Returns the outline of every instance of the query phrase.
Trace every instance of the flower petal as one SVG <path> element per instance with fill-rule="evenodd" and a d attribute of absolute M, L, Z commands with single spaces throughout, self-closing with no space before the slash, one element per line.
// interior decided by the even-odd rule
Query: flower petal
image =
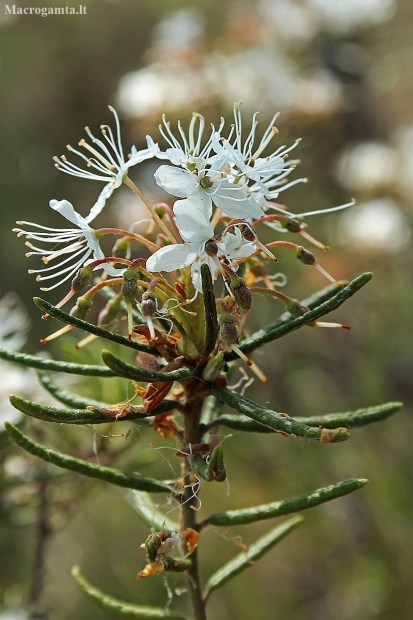
<path fill-rule="evenodd" d="M 218 181 L 219 186 L 213 187 L 207 192 L 210 196 L 217 207 L 222 210 L 225 214 L 231 217 L 244 219 L 251 218 L 257 218 L 262 216 L 262 209 L 258 206 L 257 202 L 247 195 L 242 187 L 238 187 L 225 179 Z"/>
<path fill-rule="evenodd" d="M 196 176 L 190 172 L 183 169 L 165 165 L 159 167 L 155 173 L 155 178 L 156 182 L 162 189 L 175 196 L 183 198 L 187 197 L 197 188 L 198 184 Z"/>
<path fill-rule="evenodd" d="M 69 201 L 65 200 L 58 201 L 54 199 L 49 202 L 51 208 L 59 213 L 69 221 L 74 224 L 78 227 L 83 229 L 85 223 L 85 219 L 75 211 L 73 205 Z"/>
<path fill-rule="evenodd" d="M 132 146 L 130 159 L 126 163 L 124 167 L 126 171 L 130 167 L 139 163 L 145 160 L 158 155 L 160 151 L 158 144 L 154 142 L 152 138 L 148 135 L 146 136 L 147 144 L 147 148 L 138 151 L 135 146 Z"/>
<path fill-rule="evenodd" d="M 85 223 L 90 223 L 96 216 L 100 214 L 104 207 L 107 201 L 113 193 L 116 188 L 120 186 L 122 180 L 113 180 L 108 183 L 103 189 L 99 195 L 95 203 L 91 209 L 89 215 L 85 219 Z"/>
<path fill-rule="evenodd" d="M 183 240 L 189 242 L 197 242 L 204 241 L 214 236 L 214 231 L 209 221 L 205 216 L 204 213 L 195 207 L 191 198 L 187 199 L 181 200 L 175 202 L 173 210 L 175 215 L 177 225 L 180 233 Z"/>
<path fill-rule="evenodd" d="M 162 271 L 171 272 L 177 269 L 183 268 L 193 263 L 197 256 L 197 252 L 200 248 L 199 244 L 173 244 L 162 248 L 153 254 L 148 260 L 146 264 L 146 269 L 151 272 Z"/>

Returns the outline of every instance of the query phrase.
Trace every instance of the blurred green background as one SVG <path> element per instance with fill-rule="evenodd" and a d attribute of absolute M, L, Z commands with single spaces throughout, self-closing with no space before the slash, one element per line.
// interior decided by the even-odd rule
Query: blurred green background
<path fill-rule="evenodd" d="M 413 169 L 413 9 L 410 0 L 262 0 L 254 2 L 206 0 L 202 3 L 166 0 L 86 0 L 86 16 L 8 16 L 0 6 L 0 74 L 1 292 L 16 291 L 32 316 L 32 332 L 26 350 L 35 351 L 47 328 L 30 299 L 40 291 L 28 268 L 39 268 L 35 258 L 24 258 L 24 243 L 11 232 L 16 219 L 61 226 L 58 216 L 48 208 L 48 200 L 67 198 L 85 215 L 99 192 L 97 185 L 61 174 L 53 166 L 52 157 L 84 136 L 84 124 L 95 130 L 112 119 L 106 105 L 113 104 L 121 115 L 124 145 L 144 146 L 146 132 L 158 140 L 157 126 L 163 111 L 173 123 L 179 118 L 186 122 L 195 108 L 216 122 L 220 115 L 230 116 L 233 101 L 242 100 L 246 119 L 258 108 L 264 125 L 275 111 L 281 111 L 279 145 L 304 137 L 294 154 L 302 160 L 298 174 L 310 179 L 280 195 L 291 210 L 299 212 L 342 204 L 354 196 L 359 204 L 350 211 L 311 218 L 309 232 L 332 247 L 328 255 L 316 250 L 317 259 L 337 278 L 351 278 L 368 269 L 375 273 L 371 283 L 333 315 L 331 319 L 351 324 L 351 331 L 304 328 L 264 348 L 255 359 L 271 378 L 269 388 L 253 383 L 246 395 L 290 415 L 311 415 L 348 410 L 392 400 L 404 400 L 404 410 L 391 420 L 353 432 L 349 442 L 337 445 L 310 445 L 305 451 L 302 442 L 277 436 L 231 435 L 225 442 L 230 486 L 204 484 L 201 514 L 294 496 L 348 477 L 369 477 L 370 485 L 355 494 L 307 513 L 304 525 L 253 567 L 211 597 L 209 614 L 214 620 L 264 618 L 282 620 L 409 620 L 413 606 L 413 463 L 411 446 L 413 381 L 412 295 L 413 263 L 411 244 Z M 45 585 L 41 600 L 50 620 L 102 620 L 109 617 L 78 594 L 69 574 L 72 565 L 79 562 L 91 582 L 115 596 L 139 603 L 162 604 L 171 596 L 173 608 L 182 608 L 182 578 L 134 580 L 144 561 L 140 546 L 148 532 L 117 490 L 61 474 L 46 489 L 52 508 L 52 530 L 45 549 Z M 24 458 L 2 438 L 3 490 L 0 506 L 1 529 L 0 600 L 2 619 L 21 620 L 29 595 L 38 529 L 39 483 L 32 480 L 43 471 L 37 461 Z M 108 440 L 87 429 L 65 429 L 29 422 L 32 435 L 64 451 L 90 457 L 94 450 L 109 464 L 125 446 L 123 438 Z M 247 544 L 271 526 L 267 523 L 229 531 L 224 538 L 211 531 L 201 543 L 201 561 L 204 578 L 239 550 L 233 541 L 238 534 Z M 153 436 L 135 432 L 120 462 L 147 474 L 169 476 L 168 452 L 152 450 Z M 279 252 L 278 269 L 288 275 L 287 293 L 300 299 L 327 284 L 317 272 L 293 262 L 287 252 Z M 100 221 L 133 222 L 134 204 L 123 189 L 113 196 Z M 114 402 L 126 399 L 126 385 L 112 381 L 107 388 L 98 380 L 79 389 L 85 394 Z M 250 328 L 273 319 L 283 309 L 275 302 L 261 297 Z M 158 198 L 151 165 L 139 167 L 137 179 L 150 197 Z M 76 361 L 71 337 L 49 350 Z M 65 286 L 43 296 L 56 303 L 66 292 Z M 85 350 L 86 361 L 98 360 L 99 345 Z M 35 377 L 27 373 L 22 381 L 34 391 Z M 3 377 L 2 394 L 10 391 Z"/>

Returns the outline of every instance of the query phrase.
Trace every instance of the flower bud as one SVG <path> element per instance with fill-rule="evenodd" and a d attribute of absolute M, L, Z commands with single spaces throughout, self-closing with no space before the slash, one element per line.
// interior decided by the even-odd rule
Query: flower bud
<path fill-rule="evenodd" d="M 78 298 L 75 306 L 71 309 L 69 314 L 74 317 L 84 320 L 87 316 L 88 313 L 91 308 L 93 303 L 93 299 L 86 295 L 85 295 Z"/>
<path fill-rule="evenodd" d="M 212 187 L 213 186 L 213 182 L 210 177 L 209 177 L 205 175 L 200 181 L 200 184 L 203 189 L 208 189 Z"/>
<path fill-rule="evenodd" d="M 302 227 L 300 223 L 297 219 L 289 218 L 282 222 L 281 223 L 283 227 L 287 230 L 292 233 L 299 233 L 302 229 Z"/>
<path fill-rule="evenodd" d="M 207 255 L 212 257 L 217 256 L 219 249 L 217 244 L 215 240 L 211 239 L 210 239 L 206 242 L 205 247 L 205 252 Z"/>
<path fill-rule="evenodd" d="M 242 282 L 234 288 L 231 287 L 237 304 L 241 310 L 250 310 L 252 303 L 252 295 L 249 289 L 242 280 Z"/>
<path fill-rule="evenodd" d="M 122 295 L 116 295 L 113 299 L 109 301 L 99 314 L 97 322 L 98 326 L 102 327 L 109 326 L 116 318 L 121 309 L 122 299 Z"/>
<path fill-rule="evenodd" d="M 137 269 L 131 268 L 125 271 L 123 275 L 123 281 L 121 289 L 122 298 L 123 298 L 125 302 L 133 302 L 136 298 L 139 292 L 137 280 L 138 276 Z"/>
<path fill-rule="evenodd" d="M 122 237 L 118 239 L 113 247 L 111 255 L 118 258 L 128 258 L 130 251 L 130 240 L 126 237 Z"/>
<path fill-rule="evenodd" d="M 224 313 L 219 319 L 220 329 L 220 335 L 221 339 L 225 345 L 229 347 L 237 343 L 238 339 L 238 329 L 235 323 L 231 314 Z"/>
<path fill-rule="evenodd" d="M 166 212 L 163 206 L 161 205 L 156 205 L 154 208 L 155 213 L 159 216 L 158 217 L 162 219 Z"/>
<path fill-rule="evenodd" d="M 299 246 L 296 252 L 296 256 L 300 261 L 301 262 L 306 265 L 313 265 L 317 262 L 316 261 L 314 254 L 304 248 L 305 247 Z"/>
<path fill-rule="evenodd" d="M 71 285 L 72 291 L 77 292 L 83 289 L 90 282 L 92 275 L 92 270 L 85 268 L 80 268 L 73 279 Z"/>
<path fill-rule="evenodd" d="M 251 226 L 246 224 L 244 224 L 239 227 L 243 238 L 248 241 L 251 242 L 255 242 L 257 238 L 255 233 Z"/>
<path fill-rule="evenodd" d="M 142 299 L 140 304 L 140 308 L 141 312 L 144 317 L 150 317 L 154 316 L 154 315 L 157 310 L 157 301 L 156 296 L 151 292 L 147 291 L 142 295 Z"/>

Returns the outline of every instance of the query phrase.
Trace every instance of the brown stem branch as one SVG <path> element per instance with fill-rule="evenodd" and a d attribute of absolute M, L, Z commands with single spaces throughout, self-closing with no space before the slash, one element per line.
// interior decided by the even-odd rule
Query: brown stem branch
<path fill-rule="evenodd" d="M 48 616 L 40 600 L 43 591 L 44 581 L 45 554 L 47 541 L 50 534 L 49 519 L 49 504 L 47 496 L 48 488 L 48 478 L 39 480 L 38 484 L 39 504 L 39 509 L 37 527 L 36 547 L 33 564 L 32 580 L 29 595 L 29 620 L 45 620 Z"/>
<path fill-rule="evenodd" d="M 199 394 L 199 381 L 189 380 L 185 382 L 186 402 L 184 414 L 185 418 L 185 441 L 188 446 L 200 443 L 202 436 L 200 426 L 200 416 L 204 395 Z M 205 608 L 205 603 L 203 599 L 198 556 L 198 548 L 191 554 L 192 564 L 187 571 L 188 588 L 192 603 L 195 620 L 207 620 Z M 192 484 L 193 482 L 191 468 L 187 460 L 185 462 L 185 489 L 182 501 L 181 510 L 181 517 L 183 529 L 190 528 L 197 530 L 198 526 L 196 518 L 196 512 L 198 508 L 198 500 L 193 491 Z"/>

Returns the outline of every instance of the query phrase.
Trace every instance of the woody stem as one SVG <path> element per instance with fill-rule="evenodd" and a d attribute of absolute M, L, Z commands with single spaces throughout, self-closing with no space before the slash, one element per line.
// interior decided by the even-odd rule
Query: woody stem
<path fill-rule="evenodd" d="M 202 436 L 200 429 L 200 414 L 202 407 L 204 395 L 196 394 L 199 383 L 191 380 L 185 382 L 186 404 L 184 409 L 185 425 L 185 441 L 188 446 L 200 443 Z M 188 588 L 192 603 L 194 616 L 194 620 L 207 620 L 205 605 L 202 595 L 202 588 L 200 576 L 198 556 L 198 548 L 191 555 L 192 564 L 187 572 Z M 189 463 L 185 461 L 185 490 L 181 507 L 181 517 L 184 529 L 189 528 L 197 530 L 196 512 L 198 508 L 198 500 L 193 491 L 191 484 L 193 481 L 191 475 L 191 469 Z"/>

